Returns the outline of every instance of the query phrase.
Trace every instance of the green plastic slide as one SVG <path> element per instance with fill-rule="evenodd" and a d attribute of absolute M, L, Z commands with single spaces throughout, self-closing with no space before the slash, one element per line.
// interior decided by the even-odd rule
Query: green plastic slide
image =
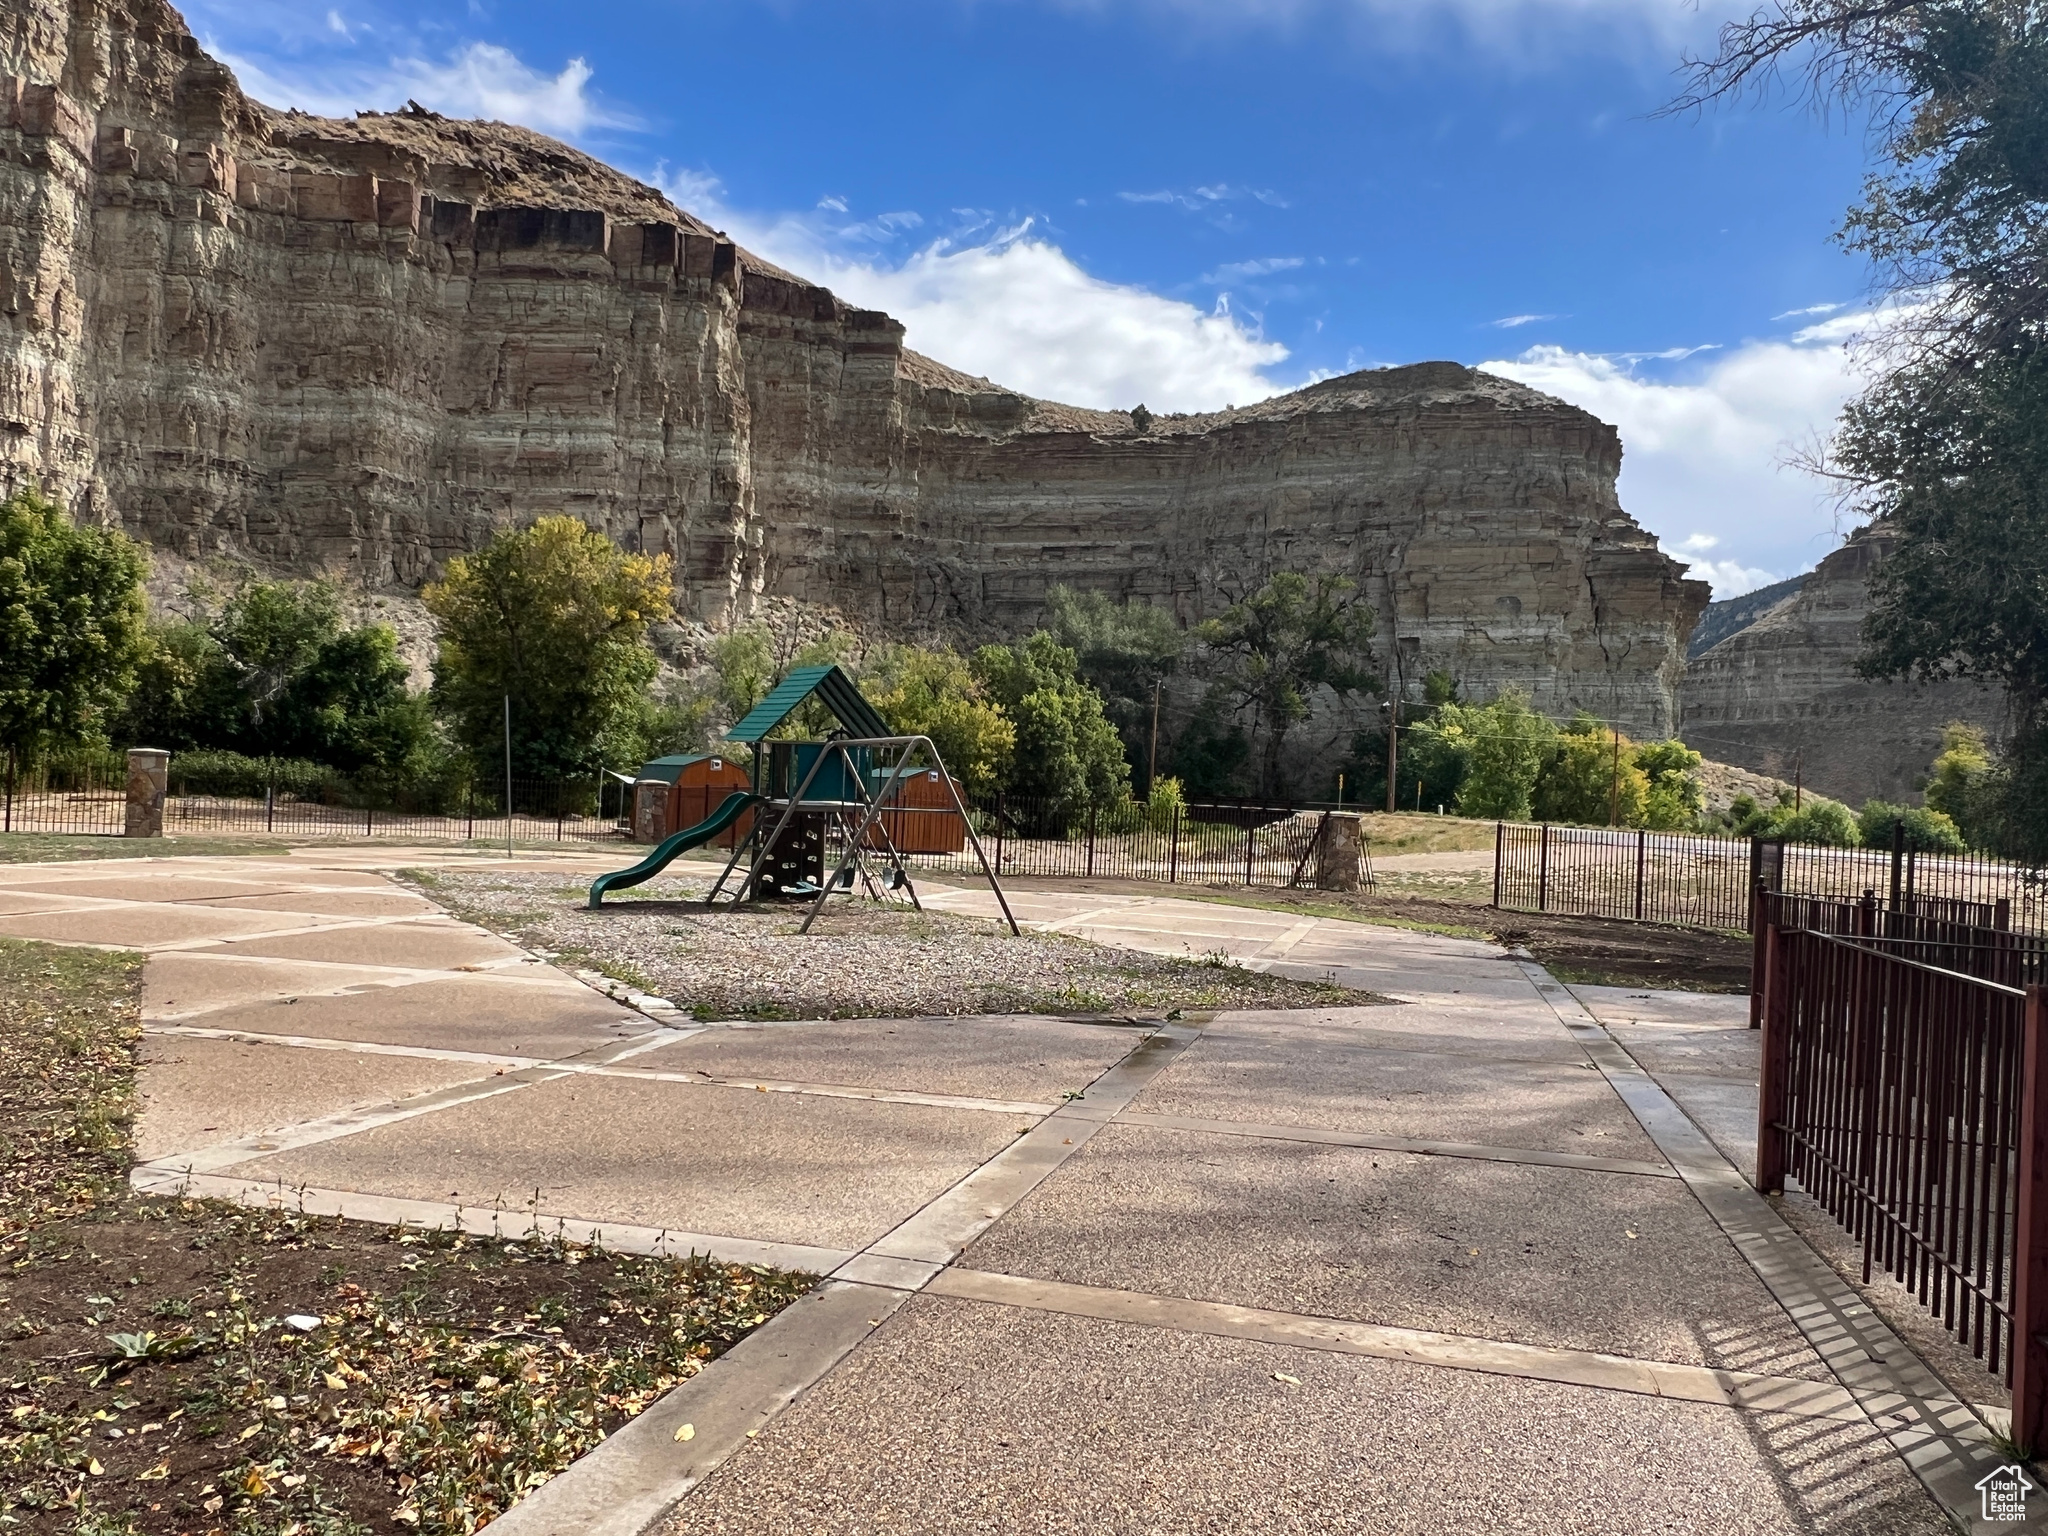
<path fill-rule="evenodd" d="M 641 862 L 629 868 L 599 876 L 590 887 L 588 906 L 593 909 L 600 906 L 605 893 L 639 884 L 657 875 L 677 856 L 712 839 L 728 829 L 746 812 L 765 798 L 751 793 L 735 791 L 705 820 L 665 839 Z"/>

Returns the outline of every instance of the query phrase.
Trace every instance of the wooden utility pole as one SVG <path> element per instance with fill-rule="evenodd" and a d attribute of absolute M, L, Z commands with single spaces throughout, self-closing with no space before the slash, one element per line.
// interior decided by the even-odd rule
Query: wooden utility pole
<path fill-rule="evenodd" d="M 1383 705 L 1389 716 L 1386 781 L 1387 787 L 1387 812 L 1395 812 L 1397 799 L 1397 740 L 1399 725 L 1399 698 L 1394 698 Z"/>
<path fill-rule="evenodd" d="M 1618 729 L 1611 728 L 1612 744 L 1612 757 L 1610 799 L 1610 827 L 1618 826 L 1619 741 Z"/>
<path fill-rule="evenodd" d="M 1152 789 L 1156 783 L 1156 758 L 1161 691 L 1163 687 L 1163 677 L 1155 678 L 1155 695 L 1151 726 L 1150 746 L 1148 760 L 1147 794 L 1149 798 Z"/>

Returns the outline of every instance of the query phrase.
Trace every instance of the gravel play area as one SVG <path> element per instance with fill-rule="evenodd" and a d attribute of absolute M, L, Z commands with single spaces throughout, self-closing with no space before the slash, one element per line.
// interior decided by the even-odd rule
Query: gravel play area
<path fill-rule="evenodd" d="M 807 936 L 797 934 L 804 908 L 770 903 L 706 910 L 698 882 L 654 882 L 594 912 L 585 906 L 585 888 L 548 873 L 439 872 L 410 871 L 407 878 L 454 914 L 567 964 L 587 965 L 708 1019 L 778 1019 L 1044 1013 L 1170 1014 L 1177 1010 L 1351 1006 L 1375 1000 L 1359 992 L 1261 974 L 1222 960 L 1184 960 L 1113 949 L 1063 935 L 1028 932 L 1016 937 L 991 921 L 850 900 L 834 900 Z"/>

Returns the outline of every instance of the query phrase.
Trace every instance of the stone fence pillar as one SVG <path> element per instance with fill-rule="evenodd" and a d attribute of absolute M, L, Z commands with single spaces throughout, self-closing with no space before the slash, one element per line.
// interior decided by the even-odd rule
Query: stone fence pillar
<path fill-rule="evenodd" d="M 167 791 L 169 752 L 157 749 L 131 748 L 127 754 L 126 799 L 124 835 L 128 837 L 162 837 L 164 805 Z"/>
<path fill-rule="evenodd" d="M 1333 812 L 1323 818 L 1314 851 L 1314 885 L 1319 889 L 1350 892 L 1360 889 L 1364 830 L 1362 816 L 1353 813 Z"/>
<path fill-rule="evenodd" d="M 642 843 L 659 843 L 668 835 L 668 815 L 672 786 L 657 780 L 638 780 L 631 789 L 633 812 L 632 820 L 634 841 Z"/>

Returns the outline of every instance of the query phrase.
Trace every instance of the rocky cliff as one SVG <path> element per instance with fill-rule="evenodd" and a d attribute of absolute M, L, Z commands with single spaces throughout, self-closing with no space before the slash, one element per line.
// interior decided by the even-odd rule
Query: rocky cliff
<path fill-rule="evenodd" d="M 1163 602 L 1194 621 L 1277 568 L 1340 568 L 1372 592 L 1393 670 L 1412 689 L 1431 668 L 1455 672 L 1472 694 L 1515 683 L 1556 713 L 1585 707 L 1649 736 L 1671 729 L 1686 639 L 1707 596 L 1618 506 L 1618 435 L 1585 411 L 1449 363 L 1353 374 L 1242 410 L 1150 422 L 1033 400 L 907 352 L 900 325 L 758 259 L 641 184 L 539 134 L 411 110 L 335 122 L 256 104 L 159 0 L 0 0 L 0 471 L 188 559 L 227 553 L 270 569 L 333 574 L 377 591 L 413 588 L 498 528 L 564 509 L 637 546 L 675 554 L 685 610 L 724 623 L 771 596 L 829 605 L 880 628 L 996 634 L 1029 626 L 1054 581 Z"/>
<path fill-rule="evenodd" d="M 1868 575 L 1893 547 L 1887 528 L 1873 523 L 1823 560 L 1789 597 L 1688 663 L 1682 694 L 1682 734 L 1711 758 L 1788 780 L 1799 774 L 1807 786 L 1856 806 L 1871 797 L 1918 803 L 1918 788 L 1939 748 L 1942 726 L 1956 719 L 1978 724 L 1995 733 L 2001 720 L 1998 694 L 1969 684 L 1928 685 L 1865 681 L 1854 670 L 1868 608 Z"/>

